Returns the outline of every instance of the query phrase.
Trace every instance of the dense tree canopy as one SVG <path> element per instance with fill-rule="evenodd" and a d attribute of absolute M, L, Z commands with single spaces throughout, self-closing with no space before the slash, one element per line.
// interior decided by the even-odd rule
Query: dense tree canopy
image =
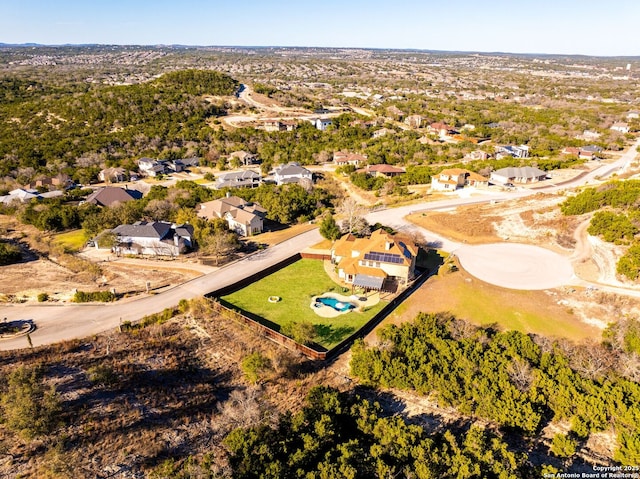
<path fill-rule="evenodd" d="M 474 426 L 465 434 L 455 435 L 448 431 L 433 435 L 420 426 L 408 424 L 398 416 L 384 417 L 376 404 L 323 387 L 312 389 L 302 412 L 281 416 L 274 426 L 263 425 L 234 431 L 224 440 L 230 451 L 233 476 L 240 479 L 261 478 L 267 479 L 300 478 L 312 479 L 335 478 L 363 479 L 397 477 L 414 477 L 418 479 L 483 477 L 513 479 L 528 476 L 534 472 L 525 464 L 524 456 L 508 451 L 502 440 Z"/>
<path fill-rule="evenodd" d="M 414 322 L 385 328 L 380 334 L 381 347 L 367 349 L 362 342 L 354 344 L 351 365 L 352 373 L 366 384 L 415 390 L 422 394 L 433 394 L 440 404 L 454 406 L 464 413 L 480 416 L 508 428 L 532 434 L 540 430 L 549 419 L 570 421 L 574 434 L 585 439 L 591 432 L 602 431 L 613 425 L 618 434 L 618 460 L 631 465 L 637 460 L 640 450 L 628 439 L 638 434 L 640 425 L 640 384 L 627 380 L 601 368 L 602 359 L 580 350 L 570 359 L 557 348 L 541 347 L 527 335 L 515 331 L 497 332 L 489 328 L 476 328 L 446 315 L 420 314 Z"/>

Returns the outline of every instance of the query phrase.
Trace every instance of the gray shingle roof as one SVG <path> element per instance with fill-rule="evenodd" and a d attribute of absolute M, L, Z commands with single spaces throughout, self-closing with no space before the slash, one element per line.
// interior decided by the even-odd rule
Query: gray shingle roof
<path fill-rule="evenodd" d="M 165 222 L 152 222 L 140 221 L 130 225 L 120 225 L 112 230 L 113 233 L 120 236 L 131 237 L 144 237 L 162 239 L 166 236 L 171 229 L 171 223 Z"/>

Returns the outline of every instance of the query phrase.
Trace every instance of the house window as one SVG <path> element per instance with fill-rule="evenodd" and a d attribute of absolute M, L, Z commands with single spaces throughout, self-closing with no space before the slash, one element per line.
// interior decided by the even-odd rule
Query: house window
<path fill-rule="evenodd" d="M 375 265 L 375 267 L 379 268 L 381 267 L 381 263 L 380 262 L 376 262 Z"/>

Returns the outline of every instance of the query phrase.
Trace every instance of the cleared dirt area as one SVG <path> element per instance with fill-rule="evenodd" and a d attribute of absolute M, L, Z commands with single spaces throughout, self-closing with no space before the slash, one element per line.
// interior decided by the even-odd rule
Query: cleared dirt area
<path fill-rule="evenodd" d="M 38 294 L 47 293 L 50 301 L 69 301 L 75 290 L 94 291 L 115 289 L 118 294 L 133 294 L 146 291 L 147 281 L 151 290 L 175 285 L 202 274 L 201 268 L 187 260 L 164 261 L 160 260 L 130 260 L 123 258 L 118 260 L 107 252 L 87 256 L 67 254 L 52 242 L 52 236 L 46 235 L 34 228 L 19 224 L 14 218 L 0 217 L 0 227 L 4 233 L 3 237 L 18 244 L 22 248 L 23 261 L 15 264 L 0 266 L 0 302 L 20 302 L 37 301 Z"/>
<path fill-rule="evenodd" d="M 564 217 L 557 205 L 564 200 L 564 196 L 540 194 L 530 198 L 479 205 L 462 206 L 448 212 L 420 212 L 407 216 L 408 220 L 425 228 L 457 241 L 472 244 L 485 244 L 508 240 L 514 242 L 541 245 L 557 250 L 566 251 L 574 246 L 573 232 L 580 221 L 577 217 Z"/>
<path fill-rule="evenodd" d="M 61 399 L 60 427 L 46 436 L 30 441 L 13 434 L 6 428 L 0 428 L 0 478 L 31 477 L 96 477 L 129 478 L 146 477 L 169 456 L 184 457 L 191 455 L 201 458 L 208 453 L 221 471 L 226 469 L 226 450 L 221 444 L 222 438 L 233 428 L 251 425 L 289 409 L 298 410 L 311 387 L 322 384 L 339 387 L 346 383 L 343 378 L 275 345 L 249 330 L 225 318 L 212 316 L 202 301 L 193 306 L 187 316 L 178 316 L 164 324 L 155 324 L 133 332 L 113 331 L 81 340 L 69 341 L 46 347 L 0 354 L 0 374 L 9 374 L 19 363 L 28 367 L 45 364 L 43 371 L 47 385 L 54 385 Z M 259 352 L 269 360 L 270 366 L 257 386 L 247 380 L 240 367 L 243 358 L 253 352 Z"/>

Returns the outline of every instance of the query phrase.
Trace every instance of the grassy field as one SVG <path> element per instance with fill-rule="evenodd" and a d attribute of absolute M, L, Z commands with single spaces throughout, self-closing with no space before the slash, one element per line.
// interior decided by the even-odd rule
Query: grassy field
<path fill-rule="evenodd" d="M 74 252 L 78 251 L 82 249 L 87 239 L 85 235 L 84 230 L 80 229 L 58 234 L 53 239 L 54 243 L 60 245 L 68 252 Z"/>
<path fill-rule="evenodd" d="M 601 336 L 601 330 L 585 323 L 568 307 L 558 304 L 558 297 L 551 296 L 543 291 L 524 291 L 507 289 L 487 284 L 472 277 L 461 270 L 455 273 L 441 274 L 430 279 L 391 314 L 385 321 L 396 323 L 411 320 L 420 312 L 449 312 L 457 317 L 478 325 L 496 324 L 500 329 L 518 331 L 543 335 L 549 337 L 566 338 L 576 341 L 584 340 L 589 338 L 598 340 Z"/>
<path fill-rule="evenodd" d="M 317 326 L 318 335 L 317 342 L 329 350 L 361 327 L 383 308 L 388 302 L 382 302 L 362 312 L 353 311 L 334 318 L 322 318 L 315 313 L 310 306 L 312 297 L 330 291 L 342 293 L 342 287 L 333 282 L 326 274 L 321 261 L 303 259 L 241 290 L 220 298 L 238 308 L 271 322 L 274 329 L 278 330 L 287 323 L 308 321 Z M 279 296 L 282 300 L 274 304 L 268 301 L 269 296 Z"/>

